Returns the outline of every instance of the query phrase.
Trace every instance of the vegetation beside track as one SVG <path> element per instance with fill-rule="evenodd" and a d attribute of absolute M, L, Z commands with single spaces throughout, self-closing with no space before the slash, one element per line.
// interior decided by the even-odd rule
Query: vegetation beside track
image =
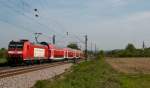
<path fill-rule="evenodd" d="M 0 51 L 0 64 L 8 63 L 7 62 L 7 58 L 6 60 L 7 56 L 7 50 L 5 48 L 1 48 Z"/>
<path fill-rule="evenodd" d="M 150 48 L 144 48 L 138 49 L 132 44 L 128 44 L 125 49 L 118 49 L 110 51 L 106 51 L 105 54 L 105 56 L 110 57 L 150 57 Z"/>
<path fill-rule="evenodd" d="M 97 60 L 83 62 L 79 64 L 72 67 L 71 71 L 69 71 L 62 75 L 58 77 L 55 77 L 52 79 L 40 81 L 37 82 L 33 88 L 150 88 L 150 83 L 149 85 L 150 79 L 150 75 L 138 74 L 126 74 L 120 73 L 116 71 L 107 63 L 106 63 L 104 59 L 95 59 Z"/>
<path fill-rule="evenodd" d="M 0 58 L 0 64 L 2 64 L 7 63 L 7 59 L 5 58 Z"/>

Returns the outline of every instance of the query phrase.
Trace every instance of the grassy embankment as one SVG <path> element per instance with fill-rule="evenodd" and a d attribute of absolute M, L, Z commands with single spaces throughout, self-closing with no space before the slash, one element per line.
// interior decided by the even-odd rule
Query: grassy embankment
<path fill-rule="evenodd" d="M 81 63 L 72 67 L 72 70 L 65 73 L 65 74 L 58 77 L 56 77 L 52 80 L 48 80 L 38 81 L 35 86 L 34 88 L 150 88 L 150 75 L 138 74 L 126 74 L 120 73 L 114 70 L 113 70 L 111 66 L 104 61 L 106 60 L 100 59 L 96 59 L 98 60 L 89 61 Z"/>

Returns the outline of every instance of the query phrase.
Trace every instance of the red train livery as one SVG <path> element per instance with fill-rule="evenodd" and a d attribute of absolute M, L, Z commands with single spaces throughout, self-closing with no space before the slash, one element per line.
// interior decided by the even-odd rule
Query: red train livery
<path fill-rule="evenodd" d="M 73 60 L 74 60 L 82 58 L 84 58 L 84 55 L 82 51 L 81 50 L 77 50 L 68 48 L 58 48 L 55 46 L 51 44 L 45 43 L 47 42 L 41 42 L 40 44 L 36 44 L 29 42 L 31 41 L 25 40 L 21 40 L 19 41 L 12 41 L 9 43 L 8 50 L 8 58 L 9 62 L 14 64 L 19 63 L 25 62 L 44 61 L 61 60 L 67 60 L 65 59 L 70 60 L 68 59 Z"/>

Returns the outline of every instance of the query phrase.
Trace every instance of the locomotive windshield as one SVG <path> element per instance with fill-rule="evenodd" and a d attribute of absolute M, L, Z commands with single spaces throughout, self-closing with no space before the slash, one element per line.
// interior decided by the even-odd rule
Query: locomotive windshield
<path fill-rule="evenodd" d="M 8 47 L 11 49 L 13 48 L 14 49 L 23 49 L 23 47 L 24 43 L 22 42 L 16 42 L 12 41 L 12 43 L 11 41 Z"/>

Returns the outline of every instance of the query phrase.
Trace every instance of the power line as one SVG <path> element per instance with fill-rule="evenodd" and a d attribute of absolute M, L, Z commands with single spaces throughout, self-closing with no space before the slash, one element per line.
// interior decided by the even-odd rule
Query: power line
<path fill-rule="evenodd" d="M 31 30 L 25 30 L 28 28 L 23 27 L 25 26 L 20 26 L 17 24 L 11 23 L 5 20 L 1 19 L 0 20 L 1 22 L 9 24 L 13 26 L 16 26 L 14 27 L 21 29 L 19 28 L 23 29 L 27 32 L 32 34 L 36 32 L 37 31 Z M 48 37 L 46 35 L 42 35 L 46 38 Z"/>
<path fill-rule="evenodd" d="M 36 23 L 35 19 L 32 18 L 26 15 L 18 10 L 17 10 L 10 6 L 6 4 L 5 6 L 7 6 L 7 8 L 12 9 L 19 14 L 20 14 L 25 17 L 27 17 L 29 20 L 34 19 L 31 21 L 35 21 Z M 42 26 L 46 26 L 48 29 L 49 27 L 39 22 L 36 22 Z M 43 36 L 45 36 L 49 38 L 49 36 L 45 35 Z M 4 5 L 4 4 L 3 3 L 3 5 Z M 55 32 L 55 31 L 54 30 L 54 32 Z"/>
<path fill-rule="evenodd" d="M 77 35 L 73 34 L 75 38 L 79 40 L 80 42 L 84 43 L 83 40 L 80 39 Z M 54 22 L 60 26 L 62 24 L 57 23 L 59 22 L 53 20 L 53 22 Z M 60 28 L 62 29 L 66 32 L 67 32 L 69 31 L 63 28 L 65 27 Z M 47 6 L 45 5 L 43 5 L 44 4 L 44 1 L 42 0 L 43 2 L 42 3 L 43 7 L 45 7 L 45 9 L 47 8 L 44 6 Z M 47 1 L 47 3 L 48 3 L 48 2 Z M 45 4 L 46 4 L 46 3 L 45 2 Z M 42 6 L 41 5 L 41 7 L 42 7 Z M 42 16 L 42 18 L 43 18 L 43 17 Z"/>
<path fill-rule="evenodd" d="M 39 25 L 44 26 L 50 29 L 49 27 L 43 24 L 31 17 L 27 15 L 26 15 L 23 13 L 17 10 L 10 6 L 6 4 L 2 4 L 8 7 L 6 8 L 12 9 L 19 14 L 23 15 L 23 16 L 28 18 L 29 20 L 33 19 L 31 20 L 34 21 L 39 24 Z M 53 31 L 55 32 L 54 29 Z"/>
<path fill-rule="evenodd" d="M 67 32 L 69 31 L 65 29 L 64 26 L 63 26 L 58 22 L 53 20 L 53 23 L 54 21 L 57 25 L 62 26 L 61 28 L 63 31 L 62 32 L 66 31 L 65 32 L 69 33 Z M 77 35 L 73 34 L 76 39 L 83 43 L 84 43 L 83 40 L 80 39 Z"/>
<path fill-rule="evenodd" d="M 7 6 L 7 8 L 9 8 L 9 9 L 13 9 L 16 13 L 21 14 L 23 16 L 29 19 L 29 20 L 35 21 L 37 23 L 42 26 L 47 27 L 47 28 L 52 30 L 51 28 L 49 28 L 49 26 L 46 25 L 41 23 L 33 18 L 23 13 L 24 13 L 18 10 L 16 10 L 16 8 L 14 9 L 14 7 L 13 6 L 10 6 L 8 4 L 5 4 L 5 6 Z M 85 43 L 77 35 L 74 34 L 74 36 L 77 40 L 79 40 L 80 42 Z M 68 32 L 68 31 L 66 31 L 67 30 L 62 28 L 64 31 Z M 54 29 L 53 32 L 55 32 L 56 33 L 56 31 Z M 58 22 L 55 23 L 58 24 Z M 29 4 L 26 4 L 29 5 L 31 7 Z M 24 2 L 23 2 L 24 3 Z M 3 5 L 4 5 L 4 4 Z M 59 25 L 60 25 L 60 24 Z M 60 34 L 61 35 L 61 34 Z"/>
<path fill-rule="evenodd" d="M 40 18 L 44 18 L 39 20 L 44 20 L 45 18 L 45 22 L 49 22 L 49 20 L 46 20 L 48 19 L 44 17 L 46 16 L 40 16 Z M 45 2 L 40 2 L 43 4 L 40 4 L 43 10 L 44 8 L 45 7 L 46 10 L 45 4 L 44 6 L 44 3 Z M 58 31 L 56 32 L 55 30 L 53 30 L 57 35 L 57 32 L 60 32 L 59 33 L 59 35 L 63 37 L 64 37 L 62 34 L 62 32 Z M 53 22 L 54 24 L 54 21 Z M 50 24 L 51 24 L 51 23 L 50 22 Z"/>
<path fill-rule="evenodd" d="M 24 29 L 26 32 L 31 33 L 31 30 L 26 30 L 26 28 L 22 26 L 20 26 L 17 24 L 11 23 L 5 20 L 1 19 L 0 20 L 0 21 L 5 23 L 9 24 L 18 28 Z M 33 30 L 32 31 L 34 34 Z"/>

